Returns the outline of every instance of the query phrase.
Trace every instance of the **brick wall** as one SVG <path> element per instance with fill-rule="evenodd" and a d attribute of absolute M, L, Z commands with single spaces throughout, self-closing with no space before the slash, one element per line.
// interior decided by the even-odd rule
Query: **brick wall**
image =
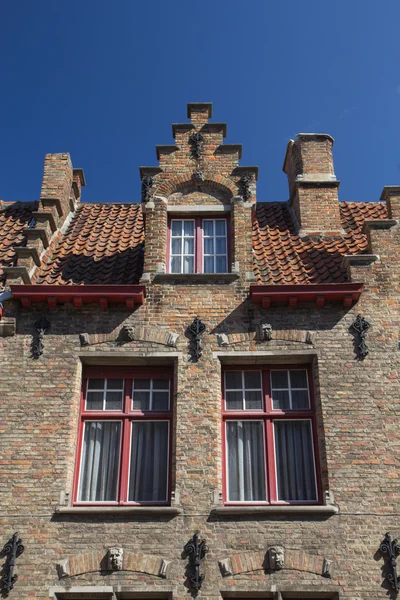
<path fill-rule="evenodd" d="M 24 309 L 14 301 L 5 304 L 6 315 L 17 319 L 16 335 L 0 339 L 0 425 L 1 441 L 0 476 L 2 544 L 18 530 L 26 550 L 17 560 L 18 581 L 9 597 L 13 600 L 49 600 L 51 588 L 76 589 L 77 585 L 159 595 L 170 593 L 173 598 L 188 598 L 187 560 L 182 550 L 197 528 L 210 549 L 203 562 L 205 578 L 198 597 L 217 599 L 224 595 L 271 597 L 279 591 L 286 597 L 363 599 L 388 598 L 381 572 L 383 561 L 376 553 L 386 531 L 399 534 L 398 508 L 400 500 L 397 415 L 399 408 L 399 257 L 399 225 L 369 231 L 371 251 L 380 258 L 368 266 L 350 266 L 351 280 L 366 282 L 359 304 L 350 309 L 327 303 L 321 309 L 311 306 L 263 308 L 250 302 L 247 274 L 251 261 L 248 245 L 252 208 L 240 199 L 231 204 L 228 190 L 222 198 L 206 191 L 188 192 L 184 204 L 197 205 L 204 194 L 207 202 L 232 206 L 234 257 L 240 264 L 240 277 L 233 281 L 173 282 L 155 277 L 156 265 L 164 260 L 166 215 L 178 192 L 173 184 L 163 200 L 146 207 L 146 247 L 145 270 L 151 274 L 145 305 L 132 311 L 113 304 L 106 311 L 93 304 L 76 310 L 70 303 L 50 311 L 44 304 Z M 312 365 L 318 422 L 318 445 L 322 490 L 333 493 L 338 513 L 293 514 L 289 513 L 227 515 L 214 512 L 222 490 L 221 389 L 222 354 L 231 353 L 237 365 L 245 360 Z M 82 370 L 86 364 L 104 366 L 129 364 L 161 366 L 168 363 L 174 371 L 172 485 L 178 514 L 119 513 L 66 514 L 56 509 L 67 506 L 71 498 L 76 449 Z M 366 336 L 370 354 L 362 361 L 356 360 L 350 327 L 359 312 L 373 325 Z M 189 359 L 187 328 L 197 314 L 207 327 L 202 339 L 203 353 L 197 363 Z M 37 318 L 44 313 L 52 325 L 44 337 L 44 354 L 35 361 L 30 354 Z M 268 547 L 282 545 L 287 553 L 286 567 L 279 571 L 267 569 L 263 560 Z M 118 342 L 118 333 L 123 325 L 151 328 L 164 336 L 143 335 L 133 341 Z M 107 549 L 112 546 L 124 547 L 124 570 L 109 572 L 105 567 Z M 266 321 L 276 333 L 271 341 L 261 341 L 256 333 Z M 324 557 L 335 561 L 331 578 L 321 574 Z M 192 113 L 192 124 L 205 123 L 205 108 Z M 234 568 L 232 572 L 222 572 L 219 563 L 229 558 Z M 169 332 L 178 335 L 175 347 L 164 344 Z M 218 334 L 226 333 L 229 344 L 221 348 Z M 89 345 L 81 346 L 81 333 L 88 334 Z M 312 344 L 306 343 L 305 331 L 311 333 Z M 163 575 L 162 561 L 171 561 Z M 164 171 L 159 180 L 168 180 Z"/>

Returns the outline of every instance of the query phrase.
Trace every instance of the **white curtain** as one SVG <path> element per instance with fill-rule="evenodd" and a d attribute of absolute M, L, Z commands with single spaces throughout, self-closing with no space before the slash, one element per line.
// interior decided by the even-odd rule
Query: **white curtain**
<path fill-rule="evenodd" d="M 79 500 L 92 502 L 117 501 L 117 493 L 120 447 L 121 422 L 116 421 L 85 422 L 82 455 Z"/>
<path fill-rule="evenodd" d="M 266 501 L 265 477 L 264 454 L 263 423 L 259 421 L 226 421 L 227 439 L 228 485 L 229 501 Z"/>
<path fill-rule="evenodd" d="M 289 501 L 312 501 L 317 499 L 312 439 L 311 424 L 310 420 L 294 420 L 292 421 L 275 421 L 274 425 L 278 496 L 278 500 Z"/>
<path fill-rule="evenodd" d="M 134 421 L 132 425 L 131 457 L 129 487 L 129 500 L 136 502 L 161 502 L 167 500 L 168 447 L 168 422 L 162 421 Z"/>

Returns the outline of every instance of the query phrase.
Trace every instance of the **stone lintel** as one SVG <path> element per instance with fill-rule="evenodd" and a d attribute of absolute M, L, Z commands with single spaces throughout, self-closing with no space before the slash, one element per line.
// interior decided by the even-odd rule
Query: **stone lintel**
<path fill-rule="evenodd" d="M 345 255 L 343 258 L 343 266 L 347 267 L 350 266 L 368 266 L 380 259 L 380 256 L 375 254 L 357 254 L 353 255 Z"/>
<path fill-rule="evenodd" d="M 400 196 L 400 185 L 393 185 L 389 186 L 384 186 L 383 190 L 381 194 L 380 200 L 385 201 L 389 198 L 393 196 Z"/>
<path fill-rule="evenodd" d="M 15 247 L 14 250 L 16 255 L 18 259 L 27 259 L 32 258 L 36 266 L 40 266 L 40 259 L 38 251 L 36 247 L 33 247 L 25 246 L 23 247 Z"/>
<path fill-rule="evenodd" d="M 164 171 L 162 168 L 154 166 L 140 166 L 139 169 L 140 177 L 141 179 L 146 175 L 153 177 L 163 172 Z"/>
<path fill-rule="evenodd" d="M 176 151 L 180 149 L 178 146 L 174 145 L 156 145 L 156 154 L 158 161 L 160 158 L 161 154 L 169 154 Z"/>
<path fill-rule="evenodd" d="M 241 159 L 242 157 L 242 144 L 222 144 L 216 147 L 219 153 L 229 154 L 232 153 L 238 153 L 238 158 Z"/>
<path fill-rule="evenodd" d="M 332 145 L 334 144 L 334 139 L 330 134 L 324 133 L 298 133 L 296 136 L 298 140 L 305 141 L 323 141 L 327 139 L 331 141 Z"/>
<path fill-rule="evenodd" d="M 389 229 L 398 224 L 395 219 L 368 219 L 364 221 L 362 229 L 362 233 L 368 233 L 372 229 Z"/>
<path fill-rule="evenodd" d="M 0 337 L 5 337 L 14 336 L 16 331 L 16 319 L 11 317 L 2 317 L 0 320 Z"/>
<path fill-rule="evenodd" d="M 86 182 L 84 172 L 85 171 L 81 168 L 73 168 L 73 176 L 77 175 L 79 177 L 81 185 L 81 187 L 85 187 L 86 186 Z"/>
<path fill-rule="evenodd" d="M 167 213 L 192 213 L 196 214 L 201 213 L 216 213 L 214 212 L 222 213 L 231 212 L 231 205 L 223 204 L 219 204 L 217 205 L 169 205 L 167 209 Z"/>
<path fill-rule="evenodd" d="M 257 182 L 258 178 L 259 168 L 258 166 L 238 166 L 233 170 L 232 175 L 241 177 L 243 174 L 248 173 L 254 174 L 254 177 Z"/>
<path fill-rule="evenodd" d="M 191 115 L 192 111 L 197 111 L 207 109 L 208 113 L 208 118 L 212 118 L 212 103 L 205 103 L 196 102 L 192 103 L 188 103 L 187 106 L 187 117 L 191 119 Z"/>
<path fill-rule="evenodd" d="M 26 268 L 22 266 L 14 266 L 12 267 L 3 267 L 3 271 L 6 275 L 7 283 L 8 283 L 12 280 L 17 280 L 21 279 L 24 284 L 31 284 L 31 279 L 28 272 Z"/>

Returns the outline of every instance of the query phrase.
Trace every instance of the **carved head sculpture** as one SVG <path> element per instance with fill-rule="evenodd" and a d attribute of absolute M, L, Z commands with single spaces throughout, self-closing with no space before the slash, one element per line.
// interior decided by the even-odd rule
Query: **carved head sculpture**
<path fill-rule="evenodd" d="M 276 570 L 280 570 L 284 568 L 284 561 L 285 557 L 284 548 L 280 546 L 275 546 L 268 549 L 269 564 L 271 569 Z"/>
<path fill-rule="evenodd" d="M 123 564 L 123 549 L 118 547 L 111 547 L 108 551 L 108 570 L 122 570 Z"/>
<path fill-rule="evenodd" d="M 270 341 L 272 338 L 272 325 L 268 323 L 262 323 L 261 326 L 261 330 L 262 334 L 261 336 L 263 341 Z"/>

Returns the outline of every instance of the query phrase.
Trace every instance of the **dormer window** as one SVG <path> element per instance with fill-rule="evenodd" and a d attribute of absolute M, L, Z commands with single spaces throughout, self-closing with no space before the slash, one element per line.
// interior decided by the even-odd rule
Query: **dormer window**
<path fill-rule="evenodd" d="M 196 218 L 192 219 L 180 218 L 170 220 L 169 239 L 169 272 L 180 274 L 203 273 L 228 273 L 228 267 L 227 218 Z"/>

